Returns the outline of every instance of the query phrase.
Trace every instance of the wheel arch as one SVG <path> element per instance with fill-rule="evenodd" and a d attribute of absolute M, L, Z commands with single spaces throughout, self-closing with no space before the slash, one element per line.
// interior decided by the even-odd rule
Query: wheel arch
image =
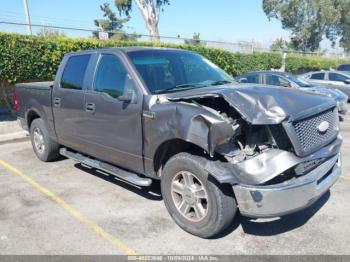
<path fill-rule="evenodd" d="M 196 154 L 203 155 L 209 154 L 206 149 L 203 148 L 198 145 L 179 138 L 175 138 L 163 142 L 160 145 L 157 149 L 154 155 L 153 160 L 153 166 L 154 170 L 159 177 L 161 176 L 161 172 L 163 167 L 168 160 L 173 156 L 179 153 L 183 152 L 187 152 Z"/>
<path fill-rule="evenodd" d="M 29 130 L 30 128 L 30 127 L 32 123 L 35 119 L 42 118 L 42 117 L 39 111 L 34 108 L 31 108 L 27 111 L 26 116 L 26 123 L 28 127 Z"/>

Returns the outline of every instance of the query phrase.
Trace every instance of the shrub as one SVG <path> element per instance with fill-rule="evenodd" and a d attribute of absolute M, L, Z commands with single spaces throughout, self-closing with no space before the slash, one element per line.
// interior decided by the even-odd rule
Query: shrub
<path fill-rule="evenodd" d="M 0 83 L 2 103 L 11 106 L 8 97 L 11 91 L 11 87 L 14 83 L 21 82 L 53 80 L 57 69 L 61 60 L 65 53 L 80 50 L 107 47 L 148 46 L 153 46 L 170 47 L 191 50 L 201 54 L 219 66 L 230 74 L 234 76 L 253 70 L 267 70 L 281 67 L 281 55 L 276 53 L 256 53 L 250 54 L 236 53 L 214 48 L 209 48 L 202 46 L 198 46 L 167 44 L 156 44 L 148 42 L 105 41 L 101 41 L 94 39 L 72 39 L 64 37 L 58 37 L 52 38 L 33 36 L 28 36 L 13 34 L 0 33 Z M 317 57 L 291 56 L 287 58 L 286 65 L 287 70 L 293 72 L 298 72 L 310 70 L 327 69 L 335 66 L 342 61 L 335 59 L 328 59 Z"/>

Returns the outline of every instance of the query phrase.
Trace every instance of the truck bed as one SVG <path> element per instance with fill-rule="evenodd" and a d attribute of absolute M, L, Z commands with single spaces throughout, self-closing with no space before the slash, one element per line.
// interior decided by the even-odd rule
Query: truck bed
<path fill-rule="evenodd" d="M 52 81 L 47 81 L 45 82 L 36 82 L 24 83 L 20 83 L 16 85 L 16 88 L 20 88 L 37 89 L 50 89 L 50 85 L 51 86 L 55 83 Z"/>
<path fill-rule="evenodd" d="M 52 112 L 52 91 L 51 86 L 55 82 L 49 81 L 47 82 L 41 82 L 21 83 L 15 85 L 15 90 L 19 105 L 19 109 L 17 113 L 19 119 L 24 129 L 28 129 L 27 124 L 25 120 L 32 116 L 26 116 L 26 112 L 30 109 L 35 109 L 36 114 L 42 118 L 49 123 L 49 129 L 51 132 L 53 115 Z"/>

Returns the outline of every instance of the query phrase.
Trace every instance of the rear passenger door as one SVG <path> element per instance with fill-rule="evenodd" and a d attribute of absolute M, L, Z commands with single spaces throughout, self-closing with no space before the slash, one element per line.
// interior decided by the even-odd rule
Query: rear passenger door
<path fill-rule="evenodd" d="M 128 67 L 124 57 L 118 53 L 103 53 L 99 55 L 94 78 L 90 80 L 93 83 L 91 89 L 86 92 L 85 101 L 85 118 L 88 120 L 84 122 L 81 132 L 89 144 L 89 154 L 96 157 L 133 171 L 138 172 L 143 172 L 143 167 L 142 148 L 143 148 L 141 115 L 142 115 L 142 92 L 138 89 L 131 71 Z M 126 102 L 125 100 L 128 95 L 131 100 Z"/>
<path fill-rule="evenodd" d="M 91 54 L 83 54 L 81 55 L 74 55 L 65 57 L 62 64 L 65 65 L 57 74 L 56 84 L 53 91 L 52 100 L 55 128 L 59 143 L 77 150 L 83 150 L 85 142 L 81 134 L 81 124 L 84 119 L 84 94 L 87 84 L 85 74 L 89 65 Z"/>

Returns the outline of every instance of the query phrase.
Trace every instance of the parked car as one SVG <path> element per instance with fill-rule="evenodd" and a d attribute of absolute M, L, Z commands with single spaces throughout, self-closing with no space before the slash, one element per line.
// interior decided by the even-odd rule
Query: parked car
<path fill-rule="evenodd" d="M 294 88 L 299 89 L 306 91 L 325 95 L 332 98 L 336 101 L 339 114 L 346 114 L 347 110 L 347 106 L 348 96 L 342 92 L 336 89 L 328 89 L 324 87 L 311 84 L 299 77 L 289 73 L 274 71 L 257 71 L 255 72 L 250 72 L 243 75 L 237 77 L 236 80 L 241 83 L 250 83 L 270 85 L 282 87 Z"/>
<path fill-rule="evenodd" d="M 216 235 L 230 225 L 239 208 L 241 215 L 253 217 L 278 217 L 306 208 L 322 196 L 336 181 L 341 173 L 340 149 L 342 142 L 339 132 L 338 113 L 334 100 L 324 96 L 319 96 L 298 90 L 236 85 L 228 74 L 200 55 L 186 50 L 135 47 L 121 49 L 115 48 L 86 51 L 66 54 L 60 65 L 54 82 L 17 84 L 14 96 L 20 122 L 25 129 L 29 129 L 34 152 L 41 161 L 54 161 L 60 154 L 90 167 L 103 170 L 128 182 L 143 187 L 150 186 L 154 178 L 160 180 L 162 196 L 170 215 L 181 228 L 195 235 L 206 238 Z"/>
<path fill-rule="evenodd" d="M 336 89 L 340 90 L 344 93 L 349 97 L 350 97 L 350 73 L 342 71 L 319 71 L 315 72 L 310 72 L 306 74 L 305 74 L 301 76 L 309 82 L 318 85 L 322 85 L 327 88 Z"/>
<path fill-rule="evenodd" d="M 338 66 L 337 69 L 339 71 L 343 71 L 350 72 L 350 64 L 342 64 Z"/>

